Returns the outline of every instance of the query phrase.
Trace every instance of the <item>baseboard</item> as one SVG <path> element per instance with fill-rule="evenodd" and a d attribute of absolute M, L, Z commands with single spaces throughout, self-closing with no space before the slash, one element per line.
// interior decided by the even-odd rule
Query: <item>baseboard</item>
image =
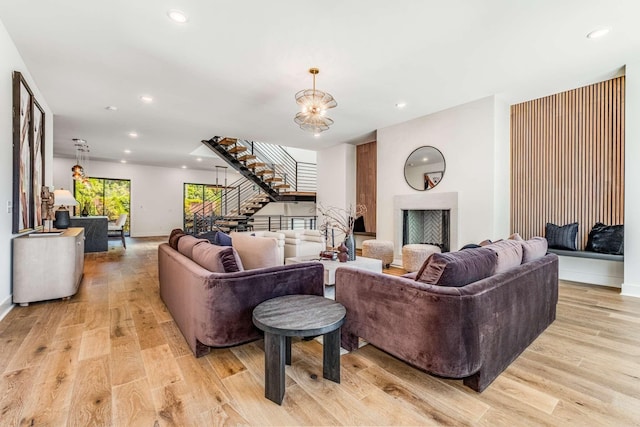
<path fill-rule="evenodd" d="M 622 285 L 621 295 L 626 296 L 636 297 L 640 298 L 640 285 L 636 284 L 632 284 L 624 283 Z"/>
<path fill-rule="evenodd" d="M 0 320 L 2 320 L 13 308 L 15 306 L 12 302 L 12 295 L 9 295 L 5 300 L 0 303 Z"/>

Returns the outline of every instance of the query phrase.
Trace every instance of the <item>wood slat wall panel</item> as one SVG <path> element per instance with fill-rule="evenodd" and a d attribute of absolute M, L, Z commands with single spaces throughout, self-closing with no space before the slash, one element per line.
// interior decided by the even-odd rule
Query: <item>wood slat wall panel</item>
<path fill-rule="evenodd" d="M 358 145 L 356 148 L 356 203 L 366 205 L 367 211 L 364 216 L 365 228 L 367 232 L 376 232 L 377 223 L 376 222 L 376 215 L 377 203 L 376 199 L 377 191 L 377 143 L 374 141 L 369 143 Z"/>
<path fill-rule="evenodd" d="M 584 249 L 591 227 L 597 222 L 612 224 L 624 224 L 624 103 L 625 81 L 623 76 L 614 79 L 569 91 L 511 106 L 511 231 L 520 233 L 523 238 L 543 236 L 546 222 L 562 225 L 574 222 L 579 222 L 578 249 Z"/>

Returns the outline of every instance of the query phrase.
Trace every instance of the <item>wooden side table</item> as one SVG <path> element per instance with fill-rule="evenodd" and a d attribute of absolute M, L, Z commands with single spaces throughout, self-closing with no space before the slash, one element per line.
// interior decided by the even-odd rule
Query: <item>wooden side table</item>
<path fill-rule="evenodd" d="M 265 349 L 265 397 L 278 404 L 282 403 L 285 390 L 285 364 L 291 365 L 291 336 L 304 337 L 323 335 L 323 377 L 340 384 L 340 328 L 345 321 L 346 309 L 341 304 L 334 301 L 320 296 L 310 295 L 288 295 L 268 300 L 258 305 L 253 312 L 253 323 L 260 329 L 264 331 Z"/>

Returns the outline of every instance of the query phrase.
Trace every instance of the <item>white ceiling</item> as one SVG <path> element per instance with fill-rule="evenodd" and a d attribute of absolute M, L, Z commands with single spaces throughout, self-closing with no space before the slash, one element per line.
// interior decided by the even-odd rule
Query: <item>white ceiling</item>
<path fill-rule="evenodd" d="M 0 18 L 17 46 L 30 71 L 54 113 L 54 153 L 59 156 L 74 156 L 72 138 L 86 138 L 91 148 L 91 158 L 175 167 L 211 168 L 212 160 L 197 162 L 193 151 L 202 152 L 200 140 L 220 135 L 316 150 L 343 142 L 358 143 L 375 139 L 374 130 L 497 93 L 511 103 L 538 97 L 608 78 L 620 72 L 628 59 L 640 54 L 639 0 L 453 0 L 372 0 L 326 1 L 282 0 L 273 1 L 153 0 L 1 0 Z M 334 95 L 339 105 L 328 114 L 336 123 L 318 138 L 299 129 L 292 120 L 297 112 L 294 94 L 312 84 L 309 67 L 320 67 L 316 86 Z M 172 23 L 165 14 L 172 8 L 183 10 L 190 17 L 187 24 Z M 612 27 L 609 36 L 595 40 L 586 39 L 586 33 L 600 26 Z M 153 104 L 143 104 L 138 97 L 146 93 L 155 97 Z M 135 141 L 126 134 L 134 129 L 141 135 Z M 408 104 L 403 110 L 394 107 L 399 101 Z M 119 107 L 115 112 L 104 110 L 109 104 Z"/>

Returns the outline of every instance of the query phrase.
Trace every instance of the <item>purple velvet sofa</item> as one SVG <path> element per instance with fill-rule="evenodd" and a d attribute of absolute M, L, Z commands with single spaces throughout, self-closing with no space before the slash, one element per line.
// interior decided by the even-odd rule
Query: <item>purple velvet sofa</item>
<path fill-rule="evenodd" d="M 252 313 L 254 308 L 263 301 L 283 295 L 302 294 L 323 295 L 324 289 L 323 281 L 324 273 L 322 263 L 305 263 L 232 272 L 213 272 L 194 261 L 188 254 L 193 254 L 194 259 L 206 259 L 208 250 L 209 262 L 213 251 L 218 258 L 212 264 L 226 269 L 230 263 L 235 265 L 232 259 L 237 253 L 230 247 L 222 249 L 199 239 L 191 248 L 179 248 L 184 254 L 165 243 L 159 245 L 158 252 L 159 281 L 160 295 L 196 357 L 203 356 L 209 352 L 211 347 L 224 347 L 240 344 L 261 338 L 263 334 L 252 324 Z M 226 253 L 231 256 L 223 260 L 219 257 L 219 253 Z M 190 235 L 188 240 L 194 240 Z"/>
<path fill-rule="evenodd" d="M 424 283 L 404 277 L 398 277 L 355 269 L 339 268 L 336 273 L 336 300 L 347 308 L 346 321 L 341 330 L 342 347 L 350 351 L 357 349 L 359 337 L 421 370 L 443 377 L 463 379 L 464 384 L 479 392 L 483 391 L 542 332 L 555 320 L 558 295 L 558 257 L 554 254 L 548 254 L 462 286 L 454 284 L 443 286 Z M 463 255 L 486 249 L 472 249 Z M 451 256 L 443 253 L 441 257 Z"/>

